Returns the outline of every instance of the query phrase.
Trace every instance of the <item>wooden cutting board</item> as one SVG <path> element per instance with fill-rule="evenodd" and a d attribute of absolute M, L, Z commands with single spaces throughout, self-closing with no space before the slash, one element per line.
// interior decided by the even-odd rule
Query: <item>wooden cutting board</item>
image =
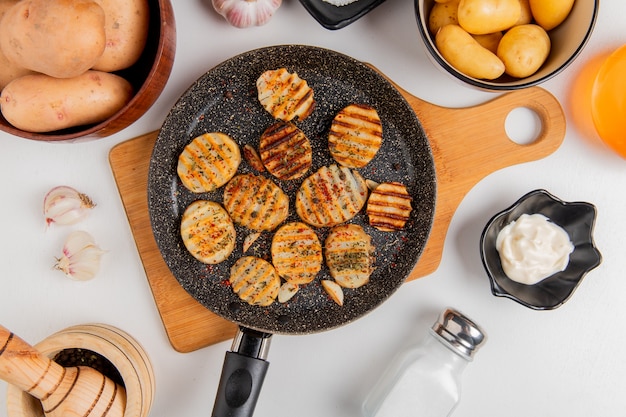
<path fill-rule="evenodd" d="M 540 159 L 553 153 L 564 140 L 566 124 L 562 108 L 556 98 L 544 89 L 536 87 L 505 94 L 478 106 L 454 109 L 437 106 L 417 98 L 394 84 L 414 110 L 430 142 L 434 158 L 437 178 L 437 196 L 433 227 L 422 256 L 407 281 L 428 275 L 436 270 L 440 262 L 446 234 L 453 215 L 459 204 L 472 187 L 489 174 L 508 166 Z M 152 233 L 148 211 L 147 192 L 148 173 L 151 154 L 158 132 L 152 132 L 116 145 L 110 152 L 109 160 L 156 304 L 171 344 L 178 352 L 189 352 L 234 337 L 236 326 L 209 311 L 187 293 L 173 276 L 162 258 Z M 505 119 L 511 111 L 521 107 L 529 108 L 537 114 L 543 126 L 537 139 L 531 144 L 521 145 L 509 140 L 505 130 Z"/>

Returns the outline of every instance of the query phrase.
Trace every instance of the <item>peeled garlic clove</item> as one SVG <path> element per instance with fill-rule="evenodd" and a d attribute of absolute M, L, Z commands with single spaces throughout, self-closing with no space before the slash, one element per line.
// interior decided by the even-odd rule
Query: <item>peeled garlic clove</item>
<path fill-rule="evenodd" d="M 244 238 L 243 247 L 243 251 L 244 253 L 248 251 L 248 250 L 255 241 L 260 237 L 261 233 L 259 232 L 255 232 L 248 235 Z"/>
<path fill-rule="evenodd" d="M 54 267 L 63 272 L 69 277 L 73 279 L 82 281 L 92 279 L 99 270 L 101 256 L 106 253 L 96 245 L 92 236 L 86 232 L 82 231 L 76 231 L 69 235 L 63 247 L 63 255 L 57 261 Z"/>
<path fill-rule="evenodd" d="M 284 282 L 281 286 L 278 293 L 277 298 L 280 303 L 285 303 L 291 299 L 296 293 L 299 289 L 299 285 L 289 282 Z"/>
<path fill-rule="evenodd" d="M 269 21 L 276 10 L 280 7 L 282 0 L 212 0 L 213 8 L 228 21 L 233 26 L 240 28 L 263 25 Z"/>
<path fill-rule="evenodd" d="M 322 280 L 321 282 L 322 286 L 327 293 L 334 302 L 339 305 L 343 307 L 344 300 L 344 296 L 343 292 L 342 287 L 338 285 L 335 281 L 327 280 Z"/>
<path fill-rule="evenodd" d="M 79 192 L 73 188 L 68 186 L 58 186 L 51 189 L 44 198 L 44 215 L 47 225 L 54 223 L 64 225 L 69 225 L 74 224 L 83 219 L 95 205 L 88 195 Z"/>

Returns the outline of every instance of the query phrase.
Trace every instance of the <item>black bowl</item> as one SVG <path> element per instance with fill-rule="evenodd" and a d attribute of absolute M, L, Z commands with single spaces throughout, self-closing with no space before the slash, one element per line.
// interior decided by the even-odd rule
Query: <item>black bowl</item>
<path fill-rule="evenodd" d="M 584 202 L 564 202 L 546 191 L 539 189 L 530 192 L 519 199 L 516 203 L 493 217 L 487 224 L 481 236 L 480 249 L 482 261 L 490 280 L 492 293 L 496 296 L 509 298 L 527 307 L 537 310 L 550 310 L 559 307 L 569 299 L 586 274 L 601 263 L 602 257 L 593 240 L 593 232 L 596 216 L 596 209 L 594 205 Z M 496 240 L 499 233 L 505 226 L 519 218 L 523 214 L 542 214 L 561 227 L 567 232 L 575 248 L 570 255 L 569 263 L 564 271 L 559 272 L 533 285 L 521 284 L 507 277 L 503 270 L 496 246 Z"/>
<path fill-rule="evenodd" d="M 384 2 L 386 0 L 359 0 L 343 6 L 335 6 L 322 0 L 299 0 L 304 7 L 321 25 L 327 29 L 334 30 L 340 29 L 356 21 Z"/>
<path fill-rule="evenodd" d="M 584 48 L 591 36 L 599 13 L 600 0 L 576 1 L 567 19 L 560 25 L 549 32 L 551 43 L 551 51 L 546 61 L 536 73 L 524 78 L 515 78 L 505 75 L 495 80 L 483 80 L 467 76 L 456 69 L 446 61 L 436 47 L 435 38 L 428 29 L 428 19 L 435 0 L 414 0 L 414 5 L 419 34 L 424 43 L 427 55 L 436 67 L 456 80 L 480 90 L 493 91 L 506 91 L 522 89 L 543 83 L 560 73 L 576 59 Z"/>

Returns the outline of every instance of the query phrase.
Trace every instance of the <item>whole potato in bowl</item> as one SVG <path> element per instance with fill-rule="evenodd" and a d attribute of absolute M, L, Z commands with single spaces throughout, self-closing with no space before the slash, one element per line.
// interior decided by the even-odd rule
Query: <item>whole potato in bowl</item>
<path fill-rule="evenodd" d="M 105 30 L 106 44 L 103 53 L 91 69 L 110 72 L 117 71 L 130 67 L 137 61 L 143 51 L 147 41 L 149 21 L 149 6 L 147 0 L 94 0 L 103 8 L 105 15 Z"/>
<path fill-rule="evenodd" d="M 70 78 L 57 78 L 42 74 L 27 75 L 14 80 L 5 87 L 0 95 L 0 106 L 3 116 L 15 127 L 33 132 L 48 132 L 85 124 L 101 122 L 114 114 L 130 100 L 133 92 L 131 84 L 123 78 L 112 73 L 90 70 L 78 76 Z"/>
<path fill-rule="evenodd" d="M 527 24 L 513 27 L 505 33 L 498 45 L 497 56 L 501 59 L 505 66 L 505 71 L 508 75 L 519 78 L 527 77 L 535 73 L 543 64 L 549 55 L 551 42 L 548 33 L 541 27 L 534 24 Z"/>
<path fill-rule="evenodd" d="M 23 75 L 26 75 L 33 72 L 33 71 L 22 67 L 8 60 L 5 54 L 4 54 L 0 48 L 0 90 L 2 90 L 10 81 Z M 2 25 L 2 19 L 8 9 L 9 9 L 21 0 L 0 0 L 0 25 Z"/>
<path fill-rule="evenodd" d="M 574 0 L 529 0 L 529 3 L 532 14 L 537 23 L 547 31 L 553 29 L 562 23 L 568 16 L 574 4 Z"/>
<path fill-rule="evenodd" d="M 520 0 L 461 0 L 459 4 L 458 13 L 458 17 L 459 25 L 469 33 L 476 35 L 482 35 L 502 31 L 511 28 L 520 19 L 521 13 L 521 9 Z"/>
<path fill-rule="evenodd" d="M 458 24 L 458 8 L 460 0 L 448 0 L 450 1 L 439 3 L 435 3 L 429 15 L 429 29 L 432 34 L 436 35 L 437 31 L 442 27 L 449 24 Z"/>
<path fill-rule="evenodd" d="M 436 35 L 429 30 L 429 16 L 432 10 L 438 2 L 434 0 L 414 0 L 415 11 L 419 36 L 422 39 L 426 54 L 433 64 L 444 73 L 465 85 L 488 91 L 506 91 L 524 88 L 540 84 L 558 74 L 568 67 L 579 55 L 586 45 L 592 34 L 599 12 L 600 0 L 575 0 L 569 15 L 561 24 L 548 32 L 551 40 L 551 47 L 549 55 L 542 66 L 532 75 L 521 78 L 513 77 L 505 73 L 496 79 L 490 80 L 469 76 L 454 68 L 438 49 L 435 41 Z M 518 0 L 522 10 L 527 10 L 527 0 Z M 522 23 L 526 12 L 522 12 L 519 20 L 516 24 Z"/>
<path fill-rule="evenodd" d="M 468 33 L 458 25 L 447 25 L 439 29 L 436 36 L 436 44 L 443 57 L 448 61 L 456 68 L 463 73 L 476 78 L 485 79 L 495 79 L 501 76 L 505 72 L 505 67 L 503 63 L 495 54 L 484 47 Z"/>
<path fill-rule="evenodd" d="M 105 17 L 102 7 L 92 0 L 24 0 L 16 4 L 6 11 L 0 27 L 0 47 L 8 59 L 18 66 L 59 78 L 74 77 L 90 69 L 104 52 L 106 40 L 104 27 Z"/>

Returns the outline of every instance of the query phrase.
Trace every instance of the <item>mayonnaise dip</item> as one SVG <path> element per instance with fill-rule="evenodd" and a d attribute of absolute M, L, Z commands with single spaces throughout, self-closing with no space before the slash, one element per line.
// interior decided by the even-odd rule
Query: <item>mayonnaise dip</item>
<path fill-rule="evenodd" d="M 501 230 L 496 239 L 496 248 L 499 252 L 502 266 L 505 273 L 509 278 L 517 282 L 528 285 L 533 285 L 552 275 L 565 269 L 569 262 L 569 255 L 573 252 L 574 248 L 566 231 L 541 214 L 523 214 L 517 220 L 510 223 Z"/>

